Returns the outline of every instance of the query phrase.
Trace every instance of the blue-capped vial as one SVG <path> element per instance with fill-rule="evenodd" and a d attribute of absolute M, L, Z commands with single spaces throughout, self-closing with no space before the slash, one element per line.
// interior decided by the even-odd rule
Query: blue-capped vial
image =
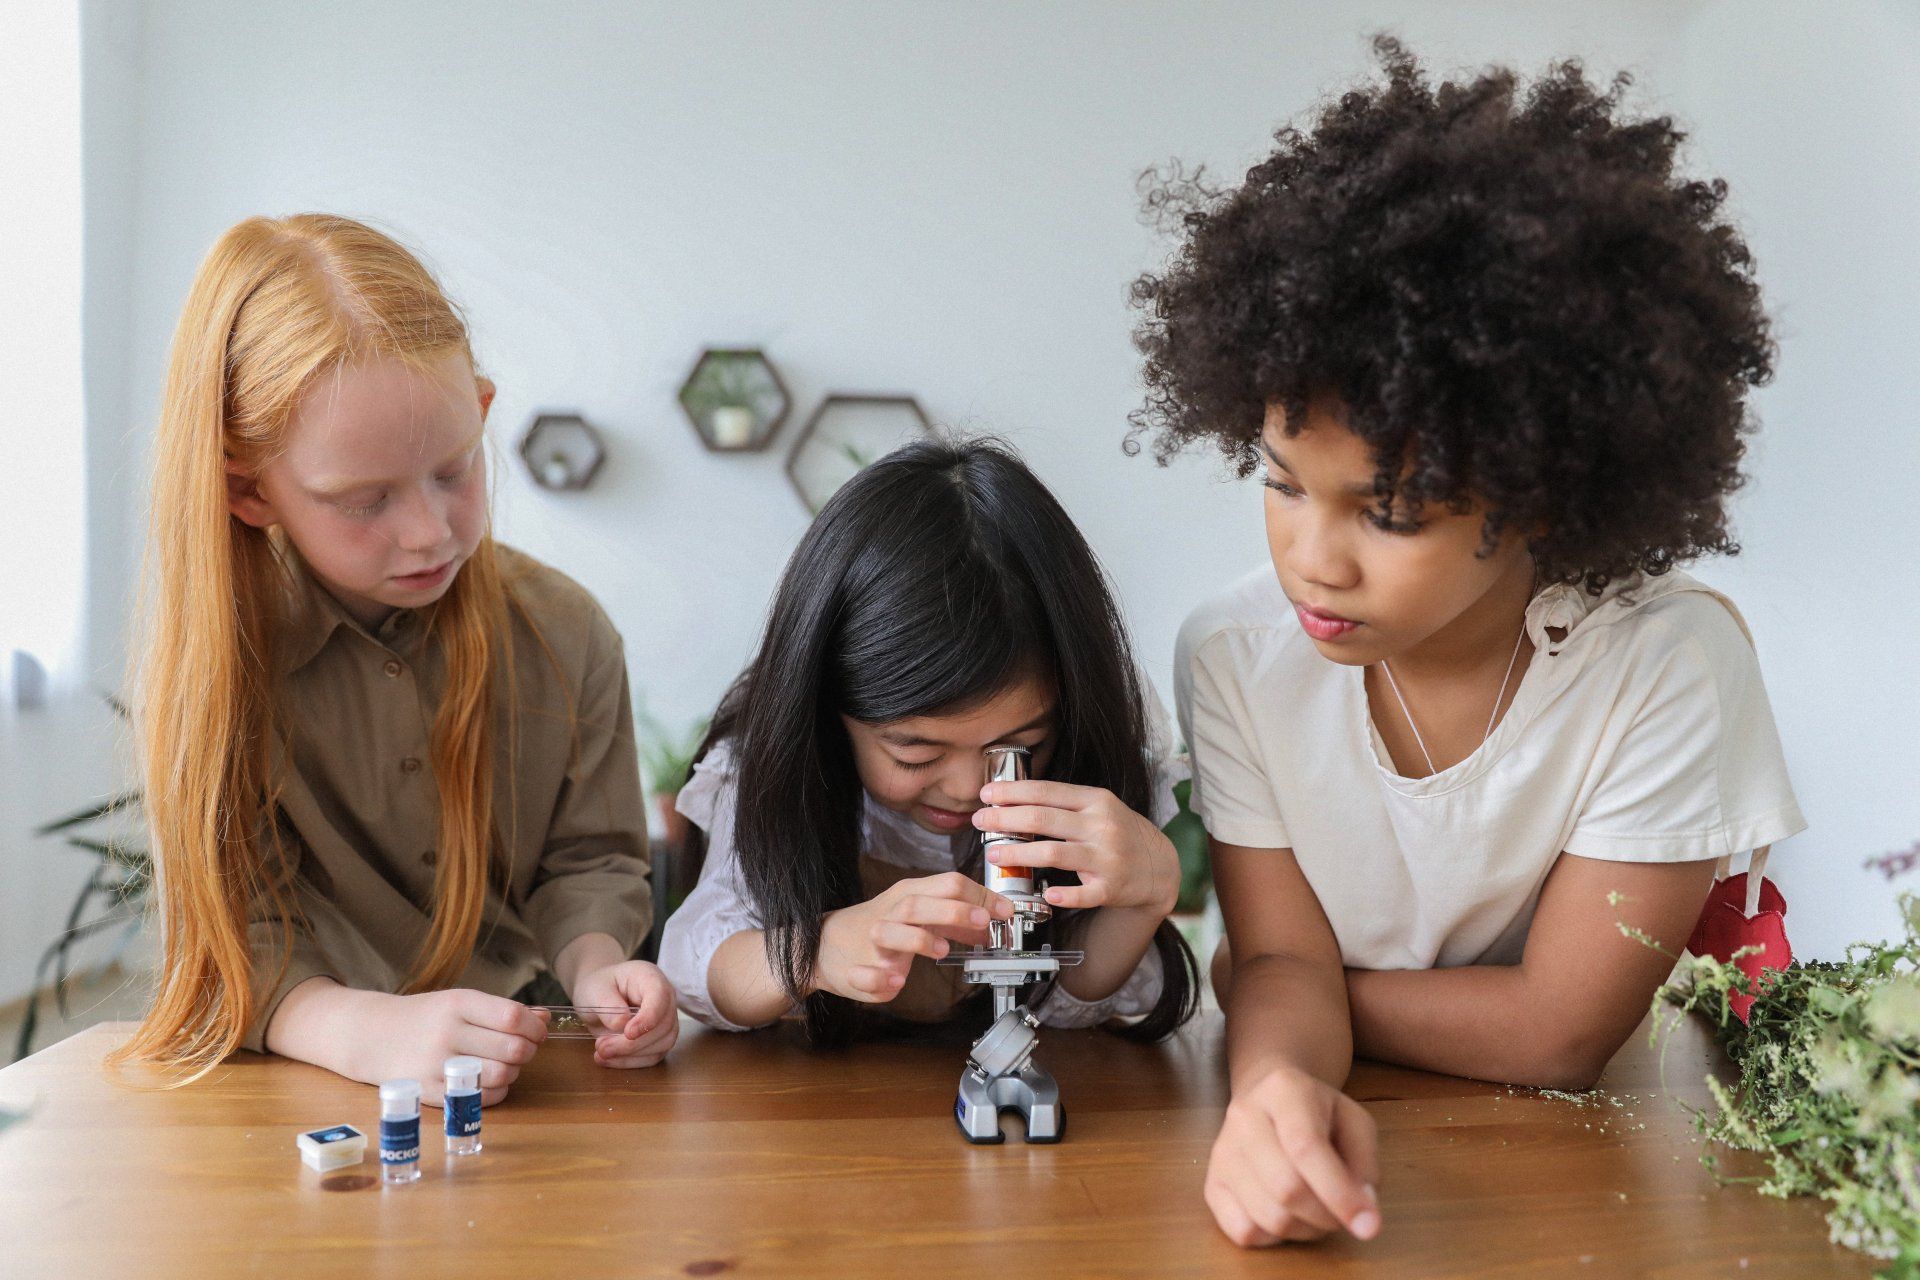
<path fill-rule="evenodd" d="M 446 1151 L 454 1156 L 481 1152 L 482 1107 L 479 1080 L 483 1063 L 477 1058 L 466 1055 L 447 1058 L 444 1064 L 444 1126 Z"/>
<path fill-rule="evenodd" d="M 397 1080 L 382 1083 L 379 1088 L 381 1110 L 380 1133 L 380 1157 L 383 1182 L 390 1184 L 407 1184 L 419 1179 L 421 1086 L 417 1080 Z"/>

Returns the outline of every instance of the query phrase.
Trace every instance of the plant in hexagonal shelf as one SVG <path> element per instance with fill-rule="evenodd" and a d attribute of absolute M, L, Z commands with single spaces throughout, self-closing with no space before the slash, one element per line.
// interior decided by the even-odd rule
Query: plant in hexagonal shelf
<path fill-rule="evenodd" d="M 787 415 L 791 401 L 775 367 L 760 350 L 749 348 L 716 348 L 703 351 L 679 392 L 679 402 L 706 447 L 721 452 L 751 451 L 765 447 Z"/>
<path fill-rule="evenodd" d="M 605 461 L 606 451 L 599 432 L 578 413 L 541 413 L 535 417 L 521 440 L 519 451 L 534 481 L 548 490 L 579 490 L 589 486 Z"/>

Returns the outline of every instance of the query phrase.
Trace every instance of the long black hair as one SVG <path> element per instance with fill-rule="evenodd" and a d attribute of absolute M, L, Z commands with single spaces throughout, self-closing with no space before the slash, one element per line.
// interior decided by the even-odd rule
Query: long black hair
<path fill-rule="evenodd" d="M 1038 677 L 1056 692 L 1050 779 L 1108 789 L 1139 814 L 1151 812 L 1153 773 L 1143 693 L 1122 619 L 1098 561 L 1065 510 L 1006 444 L 995 439 L 949 439 L 911 443 L 872 464 L 838 490 L 817 516 L 785 567 L 757 654 L 720 703 L 698 755 L 729 739 L 737 771 L 735 838 L 743 877 L 765 933 L 770 967 L 796 1001 L 811 982 L 826 914 L 864 900 L 859 863 L 863 790 L 842 716 L 873 724 L 970 709 L 1026 677 Z M 1199 982 L 1193 956 L 1175 927 L 1163 920 L 1152 939 L 1164 971 L 1160 998 L 1143 1020 L 1115 1028 L 1132 1039 L 1160 1040 L 1192 1015 Z M 804 998 L 807 1033 L 816 1044 L 843 1044 L 876 1022 L 859 1003 L 821 992 Z M 1051 933 L 1062 944 L 1074 937 L 1080 912 L 1059 909 Z M 1056 882 L 1073 883 L 1072 873 L 1053 872 Z"/>

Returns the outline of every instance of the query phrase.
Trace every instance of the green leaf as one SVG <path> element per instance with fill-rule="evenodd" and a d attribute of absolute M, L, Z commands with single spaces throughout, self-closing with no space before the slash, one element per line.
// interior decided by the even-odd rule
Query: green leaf
<path fill-rule="evenodd" d="M 34 829 L 35 836 L 45 836 L 102 819 L 121 810 L 136 806 L 142 800 L 140 791 L 129 791 L 111 797 L 86 809 L 48 823 Z"/>
<path fill-rule="evenodd" d="M 636 742 L 642 769 L 650 794 L 657 796 L 677 793 L 685 784 L 690 775 L 695 757 L 708 729 L 709 721 L 704 717 L 694 721 L 683 731 L 672 731 L 650 712 L 643 701 L 635 708 Z"/>
<path fill-rule="evenodd" d="M 1181 881 L 1175 908 L 1177 913 L 1195 913 L 1204 909 L 1211 882 L 1211 872 L 1207 834 L 1199 817 L 1190 809 L 1191 779 L 1182 779 L 1174 784 L 1172 791 L 1179 810 L 1162 829 L 1175 848 L 1181 871 Z"/>
<path fill-rule="evenodd" d="M 1711 1142 L 1762 1154 L 1770 1172 L 1755 1181 L 1762 1193 L 1775 1196 L 1814 1195 L 1826 1200 L 1833 1238 L 1895 1264 L 1879 1274 L 1920 1276 L 1920 1217 L 1909 1208 L 1920 1195 L 1920 1111 L 1920 1046 L 1886 1032 L 1887 1017 L 1867 1018 L 1862 1013 L 1904 1003 L 1903 987 L 1920 967 L 1920 902 L 1901 896 L 1905 939 L 1854 944 L 1842 962 L 1800 961 L 1770 975 L 1744 1024 L 1730 1012 L 1729 996 L 1749 991 L 1749 981 L 1736 967 L 1707 958 L 1690 961 L 1685 974 L 1661 988 L 1656 1002 L 1706 1017 L 1740 1076 L 1733 1089 L 1709 1079 L 1714 1106 L 1694 1112 L 1695 1126 Z M 1656 1016 L 1656 1036 L 1673 1025 Z M 1702 1162 L 1714 1168 L 1712 1152 L 1702 1151 Z M 1881 1039 L 1868 1033 L 1876 1023 Z"/>

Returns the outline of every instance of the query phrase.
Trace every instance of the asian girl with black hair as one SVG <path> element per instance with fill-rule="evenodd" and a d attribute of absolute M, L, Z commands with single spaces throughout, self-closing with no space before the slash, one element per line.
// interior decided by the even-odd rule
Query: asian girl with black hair
<path fill-rule="evenodd" d="M 1178 890 L 1178 856 L 1160 828 L 1177 811 L 1170 790 L 1186 771 L 1172 755 L 1167 716 L 1133 662 L 1124 625 L 1093 552 L 1052 494 L 1005 446 L 987 439 L 914 443 L 874 463 L 839 490 L 817 517 L 785 568 L 757 654 L 722 700 L 678 807 L 695 825 L 706 856 L 698 884 L 665 927 L 660 958 L 687 1012 L 715 1027 L 742 1031 L 799 1012 L 812 1042 L 825 1046 L 928 1024 L 984 1027 L 987 1008 L 938 957 L 985 941 L 989 919 L 1009 917 L 1010 903 L 980 884 L 980 829 L 1027 834 L 1018 861 L 1040 869 L 1054 913 L 1046 941 L 1087 952 L 1031 1003 L 1043 1021 L 1060 1027 L 1108 1024 L 1131 1039 L 1161 1039 L 1192 1014 L 1198 995 L 1193 957 L 1167 918 Z M 982 749 L 1000 743 L 1031 750 L 1032 779 L 983 787 Z"/>

